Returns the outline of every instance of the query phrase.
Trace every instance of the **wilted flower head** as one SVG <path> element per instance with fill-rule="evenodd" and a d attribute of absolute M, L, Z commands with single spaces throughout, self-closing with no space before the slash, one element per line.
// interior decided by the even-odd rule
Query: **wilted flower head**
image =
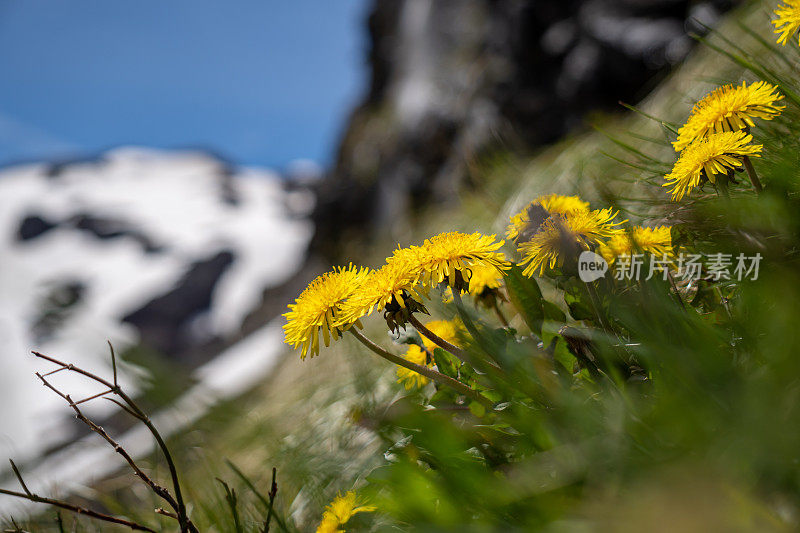
<path fill-rule="evenodd" d="M 780 6 L 773 12 L 778 17 L 770 22 L 775 26 L 774 33 L 779 34 L 777 44 L 785 45 L 788 41 L 797 31 L 800 26 L 800 0 L 784 0 L 785 4 Z"/>
<path fill-rule="evenodd" d="M 342 322 L 342 304 L 349 298 L 368 275 L 369 269 L 356 267 L 351 264 L 345 268 L 338 268 L 323 274 L 314 279 L 298 297 L 293 304 L 289 304 L 289 311 L 283 315 L 288 320 L 284 326 L 285 342 L 295 348 L 302 346 L 301 355 L 303 359 L 310 353 L 312 357 L 319 354 L 319 332 L 322 332 L 325 345 L 329 345 L 331 336 L 337 340 L 343 328 L 355 322 L 357 318 L 350 322 Z"/>
<path fill-rule="evenodd" d="M 317 529 L 317 533 L 332 533 L 342 531 L 341 526 L 345 525 L 354 514 L 365 512 L 374 512 L 377 508 L 373 506 L 359 505 L 355 491 L 349 491 L 343 496 L 340 494 L 327 506 L 320 524 Z"/>
<path fill-rule="evenodd" d="M 671 228 L 667 226 L 661 226 L 654 228 L 650 228 L 637 226 L 628 232 L 624 232 L 613 235 L 606 242 L 598 247 L 598 251 L 609 263 L 613 263 L 618 256 L 632 255 L 634 253 L 649 253 L 659 257 L 672 256 L 673 252 L 671 234 Z"/>
<path fill-rule="evenodd" d="M 510 223 L 506 231 L 506 235 L 509 240 L 516 241 L 527 240 L 551 214 L 564 214 L 574 211 L 589 211 L 589 203 L 582 200 L 577 196 L 567 196 L 555 194 L 549 194 L 535 199 L 519 212 L 510 218 Z"/>
<path fill-rule="evenodd" d="M 700 184 L 703 174 L 710 182 L 715 182 L 715 176 L 719 174 L 726 174 L 731 170 L 740 167 L 744 156 L 757 156 L 762 149 L 762 145 L 750 145 L 753 136 L 741 131 L 710 134 L 707 138 L 699 140 L 687 147 L 680 155 L 670 174 L 666 175 L 664 187 L 672 187 L 672 201 L 680 200 L 694 188 Z"/>
<path fill-rule="evenodd" d="M 695 105 L 689 118 L 684 126 L 680 128 L 677 140 L 672 143 L 676 151 L 682 151 L 695 141 L 716 133 L 743 130 L 754 125 L 753 118 L 771 119 L 780 114 L 784 107 L 775 103 L 784 97 L 778 92 L 776 87 L 763 81 L 759 81 L 748 86 L 744 81 L 741 86 L 728 85 L 718 88 L 704 97 Z"/>
<path fill-rule="evenodd" d="M 449 232 L 437 235 L 426 240 L 420 248 L 419 265 L 421 272 L 421 279 L 426 286 L 431 287 L 443 282 L 453 286 L 461 280 L 466 281 L 469 275 L 466 271 L 478 266 L 486 266 L 501 270 L 509 268 L 503 253 L 496 251 L 502 246 L 504 241 L 496 241 L 495 235 L 484 235 L 477 232 L 470 234 L 458 232 Z"/>
<path fill-rule="evenodd" d="M 610 208 L 585 212 L 576 211 L 564 215 L 558 214 L 548 218 L 530 240 L 520 244 L 518 249 L 523 258 L 521 265 L 527 265 L 522 272 L 527 276 L 541 275 L 546 267 L 552 268 L 563 263 L 566 258 L 576 259 L 580 252 L 602 243 L 604 239 L 623 232 L 618 226 L 626 221 L 614 221 L 617 214 Z"/>

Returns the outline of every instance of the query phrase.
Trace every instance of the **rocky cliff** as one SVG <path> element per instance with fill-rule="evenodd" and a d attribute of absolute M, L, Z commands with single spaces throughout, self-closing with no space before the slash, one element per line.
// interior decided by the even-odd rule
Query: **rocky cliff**
<path fill-rule="evenodd" d="M 687 55 L 693 43 L 689 33 L 702 33 L 705 26 L 713 26 L 732 2 L 722 0 L 377 0 L 369 16 L 371 85 L 364 101 L 353 113 L 330 176 L 318 187 L 319 199 L 314 216 L 317 226 L 314 248 L 333 258 L 339 242 L 365 238 L 364 226 L 383 235 L 408 214 L 428 202 L 453 202 L 459 189 L 470 184 L 470 167 L 487 151 L 500 146 L 526 151 L 553 141 L 580 126 L 589 111 L 619 109 L 618 100 L 634 102 L 646 94 L 669 69 Z"/>

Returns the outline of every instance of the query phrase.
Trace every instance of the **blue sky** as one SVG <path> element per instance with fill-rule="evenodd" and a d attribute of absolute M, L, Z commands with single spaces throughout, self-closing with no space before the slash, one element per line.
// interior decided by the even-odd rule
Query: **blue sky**
<path fill-rule="evenodd" d="M 282 168 L 293 159 L 309 158 L 323 164 L 330 163 L 349 112 L 366 89 L 366 0 L 142 0 L 128 1 L 106 0 L 0 0 L 0 165 L 15 161 L 92 154 L 113 146 L 131 144 L 169 148 L 198 147 L 213 148 L 238 163 Z"/>

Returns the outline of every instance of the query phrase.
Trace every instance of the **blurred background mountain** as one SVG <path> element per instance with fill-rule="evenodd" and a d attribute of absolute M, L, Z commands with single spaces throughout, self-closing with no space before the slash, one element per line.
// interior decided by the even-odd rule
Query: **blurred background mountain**
<path fill-rule="evenodd" d="M 280 314 L 309 278 L 340 258 L 342 246 L 360 246 L 378 239 L 390 243 L 402 237 L 414 213 L 426 206 L 457 204 L 460 191 L 481 186 L 475 166 L 498 149 L 529 153 L 583 127 L 588 114 L 619 110 L 618 100 L 635 103 L 691 51 L 690 33 L 715 24 L 732 2 L 673 0 L 352 0 L 345 2 L 243 2 L 234 7 L 208 2 L 93 3 L 77 10 L 73 4 L 0 2 L 0 69 L 0 159 L 6 166 L 0 175 L 0 359 L 7 370 L 0 375 L 0 453 L 33 457 L 75 435 L 64 430 L 60 400 L 41 395 L 25 353 L 34 348 L 89 367 L 107 363 L 106 338 L 144 371 L 133 371 L 143 389 L 159 368 L 170 377 L 196 369 L 192 380 L 174 380 L 184 389 L 220 373 L 220 360 L 243 366 L 250 383 L 269 372 L 270 366 L 251 367 L 253 359 L 280 356 Z M 221 396 L 243 392 L 219 387 Z"/>

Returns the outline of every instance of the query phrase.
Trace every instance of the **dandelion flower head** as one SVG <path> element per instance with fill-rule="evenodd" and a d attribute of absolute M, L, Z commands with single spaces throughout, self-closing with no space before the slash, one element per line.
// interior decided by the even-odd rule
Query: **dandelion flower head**
<path fill-rule="evenodd" d="M 343 325 L 351 324 L 360 318 L 369 315 L 375 310 L 380 311 L 390 303 L 395 302 L 402 307 L 406 307 L 406 299 L 410 297 L 416 300 L 421 300 L 418 284 L 420 276 L 420 247 L 410 247 L 408 248 L 398 248 L 380 269 L 373 271 L 354 290 L 354 294 L 343 304 L 341 312 Z"/>
<path fill-rule="evenodd" d="M 612 235 L 605 244 L 599 246 L 598 251 L 609 263 L 613 263 L 617 257 L 629 255 L 636 253 L 648 253 L 658 257 L 673 256 L 673 251 L 671 235 L 671 229 L 668 225 L 651 228 L 636 226 L 631 231 Z"/>
<path fill-rule="evenodd" d="M 485 290 L 497 289 L 501 287 L 503 283 L 503 276 L 497 269 L 491 266 L 483 265 L 476 265 L 471 268 L 471 274 L 469 280 L 469 293 L 474 296 L 481 295 Z"/>
<path fill-rule="evenodd" d="M 345 525 L 354 514 L 365 512 L 374 512 L 377 507 L 371 506 L 359 505 L 357 497 L 354 491 L 349 491 L 343 496 L 340 494 L 327 506 L 320 524 L 317 529 L 317 533 L 332 533 L 342 531 L 341 526 Z"/>
<path fill-rule="evenodd" d="M 695 187 L 699 186 L 703 175 L 713 182 L 717 174 L 727 174 L 729 170 L 736 169 L 742 165 L 742 156 L 757 156 L 764 146 L 748 144 L 753 140 L 752 135 L 742 131 L 733 131 L 713 134 L 692 144 L 681 153 L 670 174 L 666 175 L 664 187 L 672 187 L 672 201 L 679 201 Z"/>
<path fill-rule="evenodd" d="M 520 236 L 533 229 L 533 232 L 550 214 L 565 214 L 574 211 L 589 211 L 589 203 L 582 200 L 577 196 L 567 196 L 555 194 L 549 194 L 535 199 L 519 212 L 510 218 L 510 223 L 506 231 L 506 235 L 509 240 L 516 241 Z M 539 217 L 542 220 L 531 220 Z"/>
<path fill-rule="evenodd" d="M 462 328 L 459 322 L 455 320 L 434 320 L 425 324 L 426 328 L 436 335 L 448 342 L 455 345 L 458 345 L 458 335 Z M 432 352 L 438 347 L 435 343 L 424 336 L 421 336 L 425 348 Z"/>
<path fill-rule="evenodd" d="M 753 118 L 760 118 L 770 120 L 780 114 L 784 107 L 775 103 L 784 97 L 778 92 L 776 87 L 763 81 L 747 85 L 744 81 L 741 86 L 728 85 L 718 88 L 701 99 L 694 107 L 685 125 L 680 128 L 677 139 L 673 144 L 676 151 L 680 152 L 697 140 L 705 138 L 714 133 L 743 130 L 754 125 Z"/>
<path fill-rule="evenodd" d="M 778 6 L 774 13 L 778 17 L 770 22 L 775 26 L 774 33 L 779 34 L 777 43 L 783 45 L 787 44 L 788 40 L 795 34 L 800 26 L 800 0 L 784 0 L 784 4 Z"/>
<path fill-rule="evenodd" d="M 617 214 L 611 208 L 607 209 L 554 215 L 548 218 L 530 240 L 520 244 L 518 250 L 523 258 L 521 265 L 526 265 L 522 273 L 527 276 L 542 275 L 546 267 L 553 268 L 562 264 L 566 258 L 577 257 L 580 251 L 587 250 L 591 247 L 603 243 L 605 239 L 622 232 L 618 226 L 626 221 L 614 221 Z"/>
<path fill-rule="evenodd" d="M 408 390 L 424 387 L 429 381 L 427 377 L 412 370 L 398 365 L 396 370 L 397 376 L 397 382 L 403 385 Z M 409 346 L 404 356 L 406 360 L 419 365 L 427 366 L 427 353 L 415 343 Z"/>
<path fill-rule="evenodd" d="M 340 335 L 343 325 L 341 321 L 341 309 L 343 304 L 369 275 L 369 269 L 351 265 L 334 269 L 315 278 L 289 307 L 289 311 L 283 315 L 288 320 L 284 326 L 285 342 L 296 348 L 301 347 L 301 358 L 305 358 L 310 353 L 312 357 L 319 354 L 319 334 L 321 330 L 325 346 L 329 346 L 331 335 L 335 341 Z"/>
<path fill-rule="evenodd" d="M 428 287 L 432 287 L 444 281 L 453 286 L 457 280 L 456 272 L 462 273 L 462 279 L 466 280 L 470 274 L 466 271 L 479 266 L 493 267 L 498 270 L 508 269 L 508 263 L 502 253 L 497 251 L 505 241 L 496 241 L 496 235 L 484 235 L 478 232 L 467 234 L 459 232 L 448 232 L 437 235 L 426 240 L 420 248 L 420 266 L 423 283 Z"/>

